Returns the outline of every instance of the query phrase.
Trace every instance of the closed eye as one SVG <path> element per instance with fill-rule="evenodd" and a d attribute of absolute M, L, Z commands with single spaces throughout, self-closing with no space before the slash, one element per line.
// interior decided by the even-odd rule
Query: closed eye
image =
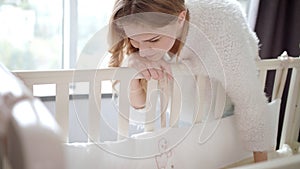
<path fill-rule="evenodd" d="M 144 42 L 153 43 L 157 42 L 162 38 L 159 36 L 160 35 L 156 36 L 150 39 L 142 41 Z M 130 42 L 131 43 L 133 47 L 138 48 L 139 48 L 139 42 L 131 38 L 129 38 Z"/>
<path fill-rule="evenodd" d="M 157 42 L 161 39 L 159 38 L 155 39 L 154 39 L 147 41 L 150 42 Z"/>
<path fill-rule="evenodd" d="M 161 37 L 159 36 L 160 35 L 156 36 L 150 39 L 146 40 L 146 42 L 155 42 L 159 41 Z"/>

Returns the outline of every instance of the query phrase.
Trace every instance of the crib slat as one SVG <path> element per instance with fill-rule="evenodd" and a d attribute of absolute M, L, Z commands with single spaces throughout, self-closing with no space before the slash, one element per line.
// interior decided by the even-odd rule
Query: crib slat
<path fill-rule="evenodd" d="M 167 120 L 166 116 L 166 112 L 168 108 L 168 106 L 170 94 L 169 90 L 170 91 L 169 87 L 170 87 L 169 83 L 171 83 L 166 79 L 159 81 L 160 91 L 160 110 L 161 116 L 160 114 L 161 120 L 161 128 L 165 128 L 166 126 Z"/>
<path fill-rule="evenodd" d="M 282 145 L 286 143 L 292 147 L 293 151 L 298 151 L 297 138 L 299 133 L 300 119 L 300 90 L 300 68 L 293 68 L 288 95 L 284 118 L 283 127 L 280 143 L 280 147 L 282 147 Z"/>
<path fill-rule="evenodd" d="M 219 82 L 213 81 L 215 82 L 211 82 L 214 80 L 207 78 L 206 79 L 206 86 L 205 91 L 203 91 L 205 94 L 205 99 L 209 101 L 207 102 L 206 100 L 205 109 L 205 116 L 206 120 L 212 120 L 214 119 L 216 115 L 215 112 L 217 101 L 218 92 Z M 211 90 L 207 90 L 208 85 L 209 86 L 211 86 Z M 206 97 L 210 96 L 209 97 L 209 98 Z M 211 93 L 208 93 L 209 92 Z"/>
<path fill-rule="evenodd" d="M 284 68 L 284 69 L 282 73 L 281 80 L 280 84 L 281 84 L 277 93 L 277 98 L 282 98 L 283 93 L 285 85 L 285 84 L 287 77 L 288 72 L 288 68 Z"/>
<path fill-rule="evenodd" d="M 277 70 L 276 68 L 276 72 L 274 82 L 272 94 L 272 100 L 273 100 L 277 97 L 277 93 L 279 89 L 277 88 L 279 88 L 279 84 L 281 80 L 282 70 L 282 68 L 278 68 Z"/>
<path fill-rule="evenodd" d="M 283 92 L 285 85 L 286 80 L 287 78 L 288 68 L 284 68 L 276 71 L 276 75 L 275 79 L 274 84 L 272 95 L 272 100 L 279 99 L 277 98 L 282 98 Z M 277 71 L 278 71 L 279 75 L 277 77 Z"/>
<path fill-rule="evenodd" d="M 215 105 L 214 113 L 215 111 L 215 119 L 218 119 L 222 118 L 223 113 L 225 109 L 226 98 L 226 94 L 225 90 L 221 84 L 222 83 L 217 83 L 217 90 L 216 88 L 217 92 Z"/>
<path fill-rule="evenodd" d="M 205 95 L 206 79 L 207 81 L 206 77 L 199 75 L 197 77 L 196 75 L 196 80 L 197 84 L 196 89 L 197 94 L 196 92 L 195 107 L 195 109 L 196 111 L 194 115 L 194 119 L 195 123 L 199 123 L 200 122 L 204 119 L 205 113 Z"/>
<path fill-rule="evenodd" d="M 276 68 L 276 72 L 274 82 L 272 94 L 272 100 L 276 99 L 277 98 L 277 94 L 279 90 L 280 86 L 281 79 L 283 70 L 282 68 L 278 68 L 277 70 Z"/>
<path fill-rule="evenodd" d="M 157 86 L 157 81 L 155 80 L 149 80 L 147 86 L 147 94 L 146 103 L 146 107 L 147 113 L 146 111 L 145 127 L 145 131 L 154 131 L 155 127 L 156 115 L 156 108 L 158 95 Z"/>
<path fill-rule="evenodd" d="M 127 91 L 128 93 L 129 81 L 131 80 L 127 79 L 121 79 L 120 81 L 119 100 L 118 125 L 118 137 L 119 141 L 121 139 L 129 136 L 129 121 L 130 105 Z"/>
<path fill-rule="evenodd" d="M 89 86 L 89 102 L 88 100 L 89 106 L 88 125 L 88 133 L 89 137 L 88 138 L 88 142 L 98 142 L 100 139 L 100 127 L 101 109 L 101 81 L 90 81 Z"/>
<path fill-rule="evenodd" d="M 56 84 L 56 102 L 55 100 L 56 110 L 55 117 L 62 130 L 62 132 L 65 142 L 68 142 L 69 140 L 69 83 L 60 83 Z"/>
<path fill-rule="evenodd" d="M 160 115 L 161 119 L 161 128 L 165 128 L 166 126 L 167 119 L 166 115 L 167 103 L 168 98 L 165 98 L 169 96 L 162 93 L 160 93 L 161 106 L 160 107 L 161 117 Z"/>
<path fill-rule="evenodd" d="M 261 84 L 263 92 L 265 89 L 265 85 L 267 73 L 267 69 L 260 69 L 259 72 L 259 77 Z"/>
<path fill-rule="evenodd" d="M 173 91 L 171 95 L 172 100 L 171 104 L 170 117 L 170 127 L 178 127 L 178 125 L 180 117 L 180 113 L 182 106 L 182 100 L 180 87 L 177 83 L 173 82 L 172 85 Z"/>

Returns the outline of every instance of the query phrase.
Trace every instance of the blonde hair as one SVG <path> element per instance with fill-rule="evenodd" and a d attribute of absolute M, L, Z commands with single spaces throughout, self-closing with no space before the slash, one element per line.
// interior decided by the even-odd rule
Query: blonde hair
<path fill-rule="evenodd" d="M 134 14 L 140 14 L 152 12 L 166 14 L 171 16 L 164 19 L 154 19 L 151 17 L 143 16 L 139 21 L 145 23 L 150 22 L 152 26 L 162 27 L 174 21 L 174 16 L 178 16 L 182 11 L 186 11 L 186 15 L 185 20 L 189 22 L 189 11 L 186 9 L 184 0 L 116 0 L 110 20 L 109 25 L 109 32 L 108 36 L 110 48 L 109 51 L 112 54 L 109 63 L 109 67 L 119 67 L 122 63 L 125 55 L 130 55 L 130 54 L 138 51 L 138 49 L 133 47 L 130 42 L 123 29 L 117 22 L 118 19 Z M 182 32 L 181 36 L 176 40 L 170 52 L 173 54 L 179 55 L 181 49 L 185 40 L 186 35 L 188 28 L 187 22 L 185 22 Z M 135 20 L 129 20 L 130 23 L 132 21 L 139 22 Z"/>

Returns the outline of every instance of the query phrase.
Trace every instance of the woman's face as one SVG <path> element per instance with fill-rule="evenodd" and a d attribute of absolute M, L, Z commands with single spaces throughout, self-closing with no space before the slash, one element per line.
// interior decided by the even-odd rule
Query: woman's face
<path fill-rule="evenodd" d="M 173 27 L 170 25 L 160 28 L 152 28 L 140 25 L 135 24 L 131 24 L 129 25 L 124 27 L 125 32 L 127 36 L 130 40 L 131 45 L 134 47 L 139 49 L 139 55 L 151 61 L 157 61 L 163 58 L 163 57 L 173 46 L 176 40 L 176 27 Z"/>

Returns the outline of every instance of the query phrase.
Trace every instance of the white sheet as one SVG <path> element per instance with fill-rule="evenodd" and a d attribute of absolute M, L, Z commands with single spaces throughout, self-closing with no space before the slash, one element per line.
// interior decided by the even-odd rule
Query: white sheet
<path fill-rule="evenodd" d="M 91 168 L 95 169 L 130 168 L 149 168 L 153 169 L 182 168 L 195 169 L 202 168 L 209 169 L 222 167 L 252 155 L 252 153 L 245 151 L 238 137 L 234 124 L 234 116 L 230 116 L 219 121 L 219 120 L 212 121 L 206 124 L 201 124 L 197 125 L 192 128 L 169 128 L 147 134 L 136 136 L 137 139 L 129 138 L 119 142 L 96 143 L 90 144 L 79 143 L 67 144 L 65 148 L 68 160 L 67 164 L 69 169 L 76 169 Z"/>

